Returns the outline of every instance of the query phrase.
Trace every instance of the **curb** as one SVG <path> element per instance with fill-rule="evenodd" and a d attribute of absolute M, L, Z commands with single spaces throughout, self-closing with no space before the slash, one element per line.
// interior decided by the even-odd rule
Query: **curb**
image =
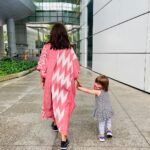
<path fill-rule="evenodd" d="M 27 70 L 21 72 L 8 75 L 1 77 L 0 78 L 0 82 L 6 81 L 9 80 L 16 78 L 18 78 L 26 75 L 34 71 L 35 69 L 36 71 L 36 67 L 32 67 L 34 68 L 31 68 Z"/>

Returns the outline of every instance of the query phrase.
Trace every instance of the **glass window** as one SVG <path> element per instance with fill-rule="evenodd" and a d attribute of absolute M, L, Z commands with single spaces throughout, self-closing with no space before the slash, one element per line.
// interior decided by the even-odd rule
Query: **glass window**
<path fill-rule="evenodd" d="M 58 16 L 62 16 L 63 12 L 62 14 L 62 11 L 58 11 Z"/>
<path fill-rule="evenodd" d="M 36 21 L 39 22 L 43 22 L 44 21 L 43 17 L 36 17 Z"/>
<path fill-rule="evenodd" d="M 57 17 L 50 17 L 50 21 L 53 22 L 57 22 Z"/>
<path fill-rule="evenodd" d="M 36 12 L 36 16 L 43 16 L 43 12 Z"/>
<path fill-rule="evenodd" d="M 57 16 L 57 12 L 56 11 L 52 11 L 51 13 L 50 11 L 50 16 Z"/>
<path fill-rule="evenodd" d="M 43 14 L 43 16 L 45 16 L 49 17 L 50 16 L 50 12 L 48 11 L 44 11 Z"/>

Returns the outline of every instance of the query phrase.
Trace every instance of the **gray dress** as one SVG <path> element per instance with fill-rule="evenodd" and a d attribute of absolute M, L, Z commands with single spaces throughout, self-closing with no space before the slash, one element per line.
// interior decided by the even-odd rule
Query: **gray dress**
<path fill-rule="evenodd" d="M 106 120 L 111 118 L 113 114 L 113 113 L 110 100 L 108 92 L 106 92 L 102 90 L 100 96 L 95 96 L 95 101 L 96 99 L 95 106 L 94 115 L 93 115 L 95 119 L 101 122 L 106 121 Z"/>

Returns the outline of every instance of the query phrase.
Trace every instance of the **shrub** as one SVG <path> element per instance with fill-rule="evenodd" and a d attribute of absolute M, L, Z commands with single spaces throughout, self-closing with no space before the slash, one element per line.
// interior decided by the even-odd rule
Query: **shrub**
<path fill-rule="evenodd" d="M 0 76 L 2 76 L 6 75 L 20 72 L 31 68 L 36 66 L 37 65 L 37 61 L 33 60 L 21 60 L 13 58 L 9 58 L 7 57 L 0 60 Z"/>

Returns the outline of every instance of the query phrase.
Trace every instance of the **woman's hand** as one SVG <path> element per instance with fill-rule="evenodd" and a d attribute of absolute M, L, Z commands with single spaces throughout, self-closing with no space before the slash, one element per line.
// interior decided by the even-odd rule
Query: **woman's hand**
<path fill-rule="evenodd" d="M 77 87 L 82 87 L 82 83 L 79 81 L 77 81 Z"/>
<path fill-rule="evenodd" d="M 44 90 L 45 82 L 45 78 L 41 77 L 41 85 Z"/>
<path fill-rule="evenodd" d="M 77 87 L 82 87 L 82 84 L 80 80 L 79 75 L 76 79 L 77 83 Z"/>

